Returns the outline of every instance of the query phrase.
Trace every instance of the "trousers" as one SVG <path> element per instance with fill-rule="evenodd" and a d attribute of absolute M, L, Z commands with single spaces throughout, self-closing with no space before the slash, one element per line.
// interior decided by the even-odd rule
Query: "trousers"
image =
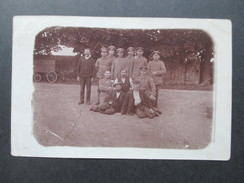
<path fill-rule="evenodd" d="M 91 77 L 80 77 L 80 102 L 84 102 L 85 88 L 86 86 L 86 102 L 90 102 L 91 90 Z"/>

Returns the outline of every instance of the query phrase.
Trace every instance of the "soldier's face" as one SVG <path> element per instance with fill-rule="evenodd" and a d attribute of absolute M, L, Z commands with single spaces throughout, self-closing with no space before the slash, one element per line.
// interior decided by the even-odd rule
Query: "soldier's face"
<path fill-rule="evenodd" d="M 112 55 L 114 55 L 115 51 L 114 53 L 114 50 L 109 50 L 109 54 Z"/>
<path fill-rule="evenodd" d="M 123 52 L 119 52 L 117 53 L 118 57 L 123 57 L 124 53 Z"/>
<path fill-rule="evenodd" d="M 147 71 L 145 70 L 140 70 L 141 75 L 144 76 L 146 75 Z"/>
<path fill-rule="evenodd" d="M 102 58 L 103 57 L 107 56 L 107 52 L 106 51 L 102 51 L 101 54 Z"/>
<path fill-rule="evenodd" d="M 141 50 L 137 50 L 136 52 L 138 56 L 142 56 L 144 52 Z"/>
<path fill-rule="evenodd" d="M 160 56 L 159 54 L 154 54 L 153 57 L 154 60 L 159 60 Z"/>
<path fill-rule="evenodd" d="M 106 79 L 110 78 L 111 74 L 110 71 L 106 71 L 104 74 L 105 78 L 108 78 Z"/>
<path fill-rule="evenodd" d="M 128 51 L 128 55 L 131 56 L 135 55 L 134 54 L 134 52 L 132 51 Z"/>

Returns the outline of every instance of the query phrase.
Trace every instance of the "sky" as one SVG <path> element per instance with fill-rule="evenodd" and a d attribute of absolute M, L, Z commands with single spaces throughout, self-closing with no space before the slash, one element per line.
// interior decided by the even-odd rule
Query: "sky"
<path fill-rule="evenodd" d="M 59 55 L 66 56 L 74 56 L 78 54 L 76 53 L 74 53 L 73 50 L 74 48 L 67 47 L 63 45 L 59 45 L 61 48 L 61 50 L 54 52 L 56 51 L 51 51 L 51 54 L 54 55 L 58 55 L 61 56 Z"/>

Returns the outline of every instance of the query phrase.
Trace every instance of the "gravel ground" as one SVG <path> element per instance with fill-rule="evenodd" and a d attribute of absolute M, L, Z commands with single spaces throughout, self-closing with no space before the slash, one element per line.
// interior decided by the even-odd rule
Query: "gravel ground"
<path fill-rule="evenodd" d="M 39 143 L 45 146 L 73 146 L 96 147 L 139 147 L 152 148 L 193 149 L 200 149 L 205 147 L 211 142 L 212 116 L 212 100 L 213 92 L 209 91 L 179 90 L 161 89 L 159 94 L 160 96 L 159 107 L 163 114 L 153 119 L 140 119 L 135 116 L 130 116 L 115 114 L 110 116 L 93 112 L 89 110 L 91 106 L 96 102 L 96 86 L 92 86 L 92 105 L 82 104 L 84 105 L 77 105 L 79 98 L 79 85 L 35 83 L 35 92 L 33 93 L 34 119 L 34 125 L 33 132 Z"/>

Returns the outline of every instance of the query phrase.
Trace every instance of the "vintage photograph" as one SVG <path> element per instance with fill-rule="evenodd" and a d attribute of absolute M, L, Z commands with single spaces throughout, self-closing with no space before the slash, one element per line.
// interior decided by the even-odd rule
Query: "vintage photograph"
<path fill-rule="evenodd" d="M 36 35 L 33 53 L 33 66 L 34 71 L 33 80 L 35 90 L 33 96 L 33 123 L 34 127 L 33 132 L 39 143 L 45 146 L 58 146 L 123 147 L 168 148 L 181 148 L 200 149 L 206 147 L 211 141 L 213 102 L 213 78 L 214 60 L 213 41 L 205 31 L 192 29 L 187 30 L 181 29 L 117 29 L 73 27 L 48 27 Z"/>
<path fill-rule="evenodd" d="M 66 18 L 66 24 L 61 24 L 62 18 L 58 22 L 54 24 L 56 19 L 47 24 L 40 24 L 31 34 L 31 38 L 26 57 L 29 61 L 28 80 L 31 85 L 31 99 L 28 107 L 31 113 L 29 127 L 33 141 L 42 149 L 59 148 L 70 148 L 93 149 L 98 148 L 98 152 L 103 153 L 99 149 L 108 148 L 111 152 L 115 149 L 146 150 L 158 150 L 162 153 L 166 150 L 177 151 L 184 150 L 183 154 L 190 152 L 187 156 L 177 156 L 183 159 L 207 159 L 206 155 L 211 159 L 211 153 L 191 158 L 191 153 L 206 150 L 217 143 L 220 136 L 217 132 L 220 124 L 216 113 L 218 95 L 217 91 L 222 82 L 219 61 L 221 53 L 226 60 L 220 60 L 225 64 L 231 64 L 231 56 L 228 52 L 222 53 L 218 52 L 220 43 L 216 38 L 219 33 L 203 25 L 185 20 L 187 24 L 178 19 L 179 27 L 175 26 L 177 21 L 172 22 L 172 27 L 168 25 L 164 26 L 165 22 L 171 22 L 163 19 L 145 19 L 146 22 L 159 22 L 154 26 L 143 26 L 134 19 L 124 19 L 127 26 L 112 23 L 117 19 L 99 18 L 106 20 L 102 23 L 94 23 L 95 17 L 85 18 L 80 17 L 80 23 L 75 24 L 76 18 Z M 230 126 L 227 133 L 221 137 L 226 138 L 224 158 L 218 159 L 228 159 L 230 142 Z M 227 92 L 231 91 L 228 69 L 226 84 Z M 230 110 L 223 125 L 230 125 L 229 117 Z M 90 155 L 75 155 L 74 157 L 97 157 Z M 168 159 L 160 155 L 159 159 Z M 229 45 L 224 45 L 229 52 Z M 231 36 L 227 35 L 227 43 Z M 123 154 L 115 156 L 123 158 Z M 227 100 L 232 98 L 229 93 Z M 15 46 L 13 55 L 17 52 Z M 212 29 L 219 29 L 216 25 Z M 223 35 L 219 40 L 225 39 Z M 17 21 L 23 21 L 24 17 Z M 19 40 L 15 38 L 14 43 Z M 118 22 L 122 21 L 117 17 Z M 134 26 L 129 26 L 134 22 Z M 127 159 L 131 155 L 126 155 Z M 91 23 L 87 23 L 90 19 Z"/>

